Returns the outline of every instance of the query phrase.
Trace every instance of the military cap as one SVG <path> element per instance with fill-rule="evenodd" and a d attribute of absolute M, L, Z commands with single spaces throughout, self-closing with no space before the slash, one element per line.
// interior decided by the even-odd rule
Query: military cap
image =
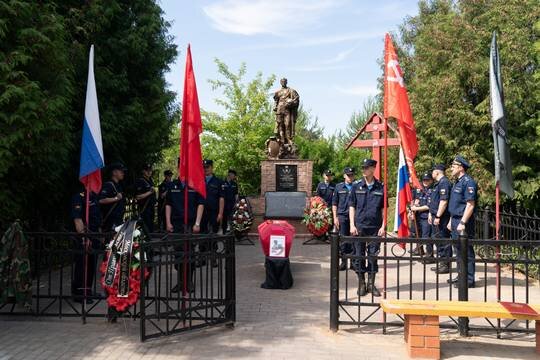
<path fill-rule="evenodd" d="M 152 164 L 148 163 L 147 163 L 143 165 L 143 170 L 152 170 L 153 166 Z"/>
<path fill-rule="evenodd" d="M 203 162 L 203 166 L 213 166 L 213 160 L 208 159 L 204 159 Z"/>
<path fill-rule="evenodd" d="M 165 170 L 164 172 L 164 176 L 172 176 L 173 174 L 174 173 L 170 170 Z"/>
<path fill-rule="evenodd" d="M 237 173 L 236 170 L 233 169 L 229 169 L 228 172 L 230 174 L 234 174 L 236 177 Z"/>
<path fill-rule="evenodd" d="M 377 161 L 372 159 L 364 159 L 362 163 L 362 168 L 371 167 L 375 167 L 377 165 Z"/>
<path fill-rule="evenodd" d="M 444 172 L 446 170 L 446 166 L 443 164 L 436 164 L 433 168 L 433 170 L 439 170 Z"/>
<path fill-rule="evenodd" d="M 433 180 L 432 175 L 428 172 L 424 173 L 422 176 L 422 180 Z"/>
<path fill-rule="evenodd" d="M 327 169 L 322 173 L 325 175 L 330 176 L 334 176 L 334 174 L 332 170 L 328 169 Z"/>
<path fill-rule="evenodd" d="M 460 164 L 464 169 L 468 169 L 470 166 L 469 162 L 463 157 L 461 155 L 457 155 L 454 159 L 454 163 Z"/>
<path fill-rule="evenodd" d="M 127 171 L 127 168 L 120 162 L 116 162 L 108 166 L 110 171 L 118 170 Z"/>
<path fill-rule="evenodd" d="M 355 173 L 354 168 L 350 167 L 345 167 L 343 171 L 343 173 L 348 175 L 353 174 Z"/>

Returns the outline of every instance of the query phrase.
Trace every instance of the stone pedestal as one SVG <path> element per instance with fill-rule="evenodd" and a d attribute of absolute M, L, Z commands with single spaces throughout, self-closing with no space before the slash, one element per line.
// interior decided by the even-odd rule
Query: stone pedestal
<path fill-rule="evenodd" d="M 254 223 L 251 232 L 254 235 L 257 231 L 257 226 L 264 220 L 265 202 L 265 193 L 276 191 L 288 191 L 283 188 L 289 188 L 289 191 L 301 191 L 306 192 L 308 199 L 312 194 L 313 160 L 286 159 L 277 159 L 273 160 L 263 160 L 261 163 L 261 194 L 257 197 L 248 197 L 251 204 L 254 216 Z M 301 238 L 310 236 L 305 225 L 301 223 L 301 220 L 287 220 L 291 225 L 295 227 L 297 237 Z M 280 178 L 277 177 L 280 173 Z"/>
<path fill-rule="evenodd" d="M 307 193 L 308 197 L 311 196 L 312 188 L 313 164 L 313 160 L 283 159 L 278 159 L 276 160 L 265 160 L 261 162 L 261 196 L 264 196 L 265 193 L 269 191 L 303 191 Z M 287 174 L 282 174 L 288 170 L 290 174 L 296 172 L 296 189 L 287 190 L 278 187 L 292 185 L 285 181 L 289 179 L 283 179 L 284 176 L 282 176 L 283 183 L 279 184 L 278 174 L 283 175 L 289 175 Z"/>

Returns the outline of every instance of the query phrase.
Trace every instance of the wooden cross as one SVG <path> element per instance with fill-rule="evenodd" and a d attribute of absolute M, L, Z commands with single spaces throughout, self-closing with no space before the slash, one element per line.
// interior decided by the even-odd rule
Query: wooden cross
<path fill-rule="evenodd" d="M 360 130 L 356 134 L 346 147 L 345 150 L 352 148 L 372 148 L 372 159 L 376 160 L 377 164 L 375 172 L 375 177 L 380 180 L 381 178 L 381 150 L 384 146 L 384 120 L 382 116 L 377 113 L 373 113 Z M 398 137 L 387 138 L 387 147 L 395 147 L 400 146 L 400 141 Z M 359 139 L 360 135 L 367 133 L 373 134 L 371 139 Z M 395 129 L 388 123 L 389 130 L 392 130 L 392 133 L 396 133 Z"/>

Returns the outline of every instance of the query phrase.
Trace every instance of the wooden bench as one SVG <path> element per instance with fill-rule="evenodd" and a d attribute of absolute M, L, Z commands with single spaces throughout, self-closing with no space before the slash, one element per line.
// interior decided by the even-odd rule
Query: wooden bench
<path fill-rule="evenodd" d="M 506 308 L 502 303 L 493 302 L 435 301 L 411 300 L 381 300 L 381 307 L 385 313 L 403 314 L 405 318 L 404 338 L 407 344 L 408 353 L 410 357 L 419 357 L 435 359 L 440 359 L 440 339 L 439 316 L 472 317 L 525 320 L 535 320 L 536 338 L 536 352 L 540 355 L 540 305 L 509 304 Z M 507 307 L 512 307 L 512 313 Z"/>

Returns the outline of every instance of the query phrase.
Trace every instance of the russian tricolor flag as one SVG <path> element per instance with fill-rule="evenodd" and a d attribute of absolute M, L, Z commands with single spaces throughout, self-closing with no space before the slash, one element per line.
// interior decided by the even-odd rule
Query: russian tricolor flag
<path fill-rule="evenodd" d="M 90 51 L 88 77 L 82 140 L 79 179 L 85 186 L 88 191 L 99 193 L 101 186 L 101 173 L 100 169 L 104 167 L 104 158 L 102 144 L 98 105 L 95 81 L 94 76 L 94 46 L 92 45 Z"/>
<path fill-rule="evenodd" d="M 410 186 L 408 170 L 402 148 L 400 146 L 398 173 L 397 183 L 396 202 L 394 229 L 398 233 L 398 237 L 403 238 L 410 236 L 407 212 L 407 206 L 412 199 L 412 194 Z"/>

